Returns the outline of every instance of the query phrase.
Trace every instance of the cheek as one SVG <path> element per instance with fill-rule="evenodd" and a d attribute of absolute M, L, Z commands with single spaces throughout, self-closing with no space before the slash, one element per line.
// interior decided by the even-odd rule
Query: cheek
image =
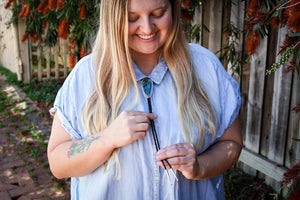
<path fill-rule="evenodd" d="M 166 17 L 162 19 L 161 23 L 161 27 L 160 28 L 168 32 L 169 32 L 170 28 L 171 30 L 172 22 L 172 17 L 170 16 L 166 16 Z"/>
<path fill-rule="evenodd" d="M 129 23 L 128 26 L 128 35 L 129 37 L 133 35 L 134 34 L 135 34 L 137 27 L 138 26 L 134 23 Z"/>

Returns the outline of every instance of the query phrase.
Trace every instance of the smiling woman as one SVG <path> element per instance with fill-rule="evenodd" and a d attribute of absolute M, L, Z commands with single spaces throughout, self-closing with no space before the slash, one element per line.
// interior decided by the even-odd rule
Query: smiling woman
<path fill-rule="evenodd" d="M 81 60 L 72 71 L 57 95 L 54 105 L 50 112 L 55 115 L 48 147 L 48 155 L 50 167 L 54 175 L 59 178 L 72 177 L 71 192 L 72 199 L 219 199 L 224 199 L 222 173 L 237 161 L 242 145 L 242 141 L 237 118 L 241 102 L 238 85 L 227 73 L 215 55 L 206 49 L 196 44 L 187 44 L 181 30 L 180 19 L 180 2 L 175 0 L 101 0 L 100 27 L 94 46 L 92 55 L 87 56 Z M 169 171 L 175 175 L 169 177 Z"/>
<path fill-rule="evenodd" d="M 147 68 L 141 69 L 144 74 L 149 75 L 153 69 L 153 65 L 155 66 L 159 60 L 161 52 L 161 48 L 167 38 L 171 28 L 172 20 L 172 11 L 171 2 L 163 0 L 153 2 L 145 0 L 140 1 L 136 0 L 131 0 L 128 9 L 128 25 L 129 29 L 128 34 L 128 45 L 132 52 L 132 57 L 135 62 L 138 66 L 144 66 L 151 65 Z M 149 61 L 155 62 L 150 64 Z M 145 58 L 149 58 L 146 61 Z"/>

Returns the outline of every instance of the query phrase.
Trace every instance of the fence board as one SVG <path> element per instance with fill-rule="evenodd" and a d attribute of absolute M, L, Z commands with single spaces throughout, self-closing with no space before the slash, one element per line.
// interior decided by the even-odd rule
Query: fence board
<path fill-rule="evenodd" d="M 241 0 L 232 0 L 231 3 L 230 23 L 236 27 L 240 30 L 244 29 L 243 28 L 244 14 L 245 8 L 244 10 L 245 4 L 246 3 L 239 1 Z M 243 51 L 243 42 L 244 38 L 242 34 L 241 34 L 240 38 L 237 42 L 237 45 L 235 46 L 236 50 L 238 53 L 242 53 Z M 240 84 L 241 84 L 241 76 L 240 76 L 236 74 L 232 77 Z M 228 64 L 228 68 L 227 70 L 229 74 L 232 74 L 232 63 L 229 62 Z M 234 39 L 231 36 L 229 39 L 230 41 Z"/>
<path fill-rule="evenodd" d="M 226 26 L 231 23 L 231 1 L 227 0 L 225 0 L 223 1 L 222 12 L 222 23 L 221 28 L 222 26 L 221 35 L 221 44 L 222 48 L 229 43 L 230 39 L 228 36 L 228 33 L 224 32 L 226 31 Z M 229 67 L 228 65 L 228 62 L 226 62 L 224 63 L 224 67 L 227 71 Z M 217 52 L 219 50 L 218 48 Z"/>
<path fill-rule="evenodd" d="M 20 57 L 22 61 L 22 77 L 21 79 L 25 82 L 29 82 L 31 78 L 32 75 L 31 70 L 31 61 L 30 57 L 31 53 L 31 44 L 30 40 L 26 40 L 23 44 L 21 41 L 22 36 L 26 29 L 26 27 L 24 23 L 18 23 L 18 27 L 19 31 L 18 32 L 19 44 L 20 50 L 19 48 L 20 56 Z"/>
<path fill-rule="evenodd" d="M 262 172 L 268 176 L 273 177 L 275 181 L 280 181 L 283 175 L 286 171 L 286 168 L 281 167 L 277 166 L 277 164 L 269 160 L 262 156 L 258 156 L 258 155 L 244 148 L 241 153 L 239 160 L 245 163 L 255 169 Z"/>
<path fill-rule="evenodd" d="M 202 17 L 203 15 L 202 20 L 202 25 L 208 28 L 210 27 L 210 13 L 208 8 L 209 8 L 211 3 L 212 3 L 211 1 L 207 1 L 206 0 L 205 5 L 202 9 L 203 12 Z M 201 45 L 207 48 L 208 48 L 209 44 L 210 30 L 208 32 L 206 29 L 202 28 L 202 34 Z"/>
<path fill-rule="evenodd" d="M 196 25 L 200 26 L 199 38 L 200 40 L 198 42 L 200 44 L 202 44 L 203 30 L 203 25 L 202 27 L 203 21 L 202 23 L 203 17 L 203 7 L 201 3 L 201 5 L 202 6 L 196 7 L 194 16 L 194 20 L 192 21 L 192 25 Z M 197 42 L 198 41 L 192 40 L 192 42 L 197 43 Z"/>
<path fill-rule="evenodd" d="M 210 33 L 209 36 L 209 40 L 208 49 L 215 53 L 221 48 L 222 30 L 222 2 L 221 2 L 218 0 L 210 0 L 209 13 L 210 13 L 209 17 L 210 17 L 209 29 Z"/>
<path fill-rule="evenodd" d="M 50 79 L 50 75 L 51 71 L 50 72 L 50 67 L 51 63 L 50 65 L 51 59 L 51 49 L 49 46 L 47 49 L 46 58 L 47 62 L 46 60 L 46 72 L 45 70 L 46 74 L 46 78 L 49 79 Z"/>
<path fill-rule="evenodd" d="M 59 60 L 58 59 L 59 49 L 58 45 L 54 47 L 54 52 L 55 66 L 55 79 L 58 79 L 59 77 L 59 62 L 58 64 Z"/>
<path fill-rule="evenodd" d="M 292 138 L 296 138 L 300 139 L 300 113 L 290 112 L 289 122 L 289 126 L 287 140 L 287 147 L 285 152 L 286 152 L 285 166 L 289 167 L 289 168 L 293 165 L 300 162 L 300 142 L 298 142 L 294 140 L 292 140 Z M 295 107 L 299 102 L 300 104 L 300 76 L 298 73 L 294 73 L 293 78 L 292 94 L 291 101 L 291 108 Z"/>
<path fill-rule="evenodd" d="M 276 162 L 281 165 L 285 164 L 284 163 L 285 144 L 286 138 L 288 119 L 289 111 L 290 93 L 292 74 L 284 72 L 285 68 L 286 67 L 282 67 L 275 72 L 274 90 L 273 95 L 272 111 L 271 126 L 270 133 L 268 158 Z M 287 33 L 286 29 L 280 29 L 279 32 L 277 52 L 279 52 L 280 46 L 285 39 L 285 34 Z"/>
<path fill-rule="evenodd" d="M 38 80 L 41 81 L 42 79 L 42 61 L 43 57 L 42 53 L 43 51 L 42 46 L 38 46 L 37 48 L 37 52 L 38 66 L 38 72 L 37 70 L 38 74 Z"/>
<path fill-rule="evenodd" d="M 274 77 L 274 73 L 270 75 L 265 76 L 265 83 L 264 98 L 263 109 L 262 128 L 261 135 L 260 148 L 260 152 L 263 156 L 267 156 L 268 155 L 269 145 L 269 134 L 271 126 L 272 106 L 272 99 L 273 93 Z M 277 47 L 278 33 L 276 30 L 269 30 L 268 52 L 267 57 L 266 68 L 268 68 L 276 61 L 276 57 L 277 53 L 278 52 L 274 51 Z"/>
<path fill-rule="evenodd" d="M 68 50 L 68 43 L 66 41 L 62 41 L 61 39 L 61 43 L 63 47 L 63 56 L 64 66 L 63 77 L 67 77 L 68 69 L 68 62 L 67 64 L 68 57 L 69 48 Z"/>
<path fill-rule="evenodd" d="M 246 136 L 246 141 L 245 143 L 246 147 L 256 153 L 260 152 L 259 151 L 260 133 L 261 127 L 262 109 L 264 89 L 265 72 L 267 45 L 267 38 L 264 38 L 261 42 L 260 46 L 258 49 L 256 54 L 252 56 L 250 64 L 250 72 L 249 89 L 249 93 L 248 91 L 249 96 L 247 110 Z"/>
<path fill-rule="evenodd" d="M 282 67 L 275 72 L 274 81 L 274 86 L 273 95 L 271 124 L 269 136 L 269 148 L 267 158 L 275 162 L 280 165 L 284 164 L 285 149 L 287 129 L 289 110 L 290 95 L 291 81 L 291 73 L 284 73 L 285 67 Z M 278 37 L 277 48 L 276 52 L 279 52 L 280 46 L 284 40 L 287 30 L 283 28 L 284 29 L 279 29 L 278 33 Z M 274 189 L 279 190 L 280 188 L 280 184 L 272 178 L 266 176 L 266 182 L 270 184 Z"/>

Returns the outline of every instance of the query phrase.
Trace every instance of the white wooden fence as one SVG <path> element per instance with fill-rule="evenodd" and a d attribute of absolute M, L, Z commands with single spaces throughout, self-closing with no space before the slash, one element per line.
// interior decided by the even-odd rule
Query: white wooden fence
<path fill-rule="evenodd" d="M 31 48 L 31 63 L 30 63 L 32 71 L 32 78 L 38 78 L 38 80 L 43 80 L 53 78 L 57 79 L 66 77 L 71 69 L 69 67 L 69 56 L 68 41 L 62 40 L 60 40 L 56 46 L 52 47 L 44 47 L 36 43 L 32 43 Z"/>

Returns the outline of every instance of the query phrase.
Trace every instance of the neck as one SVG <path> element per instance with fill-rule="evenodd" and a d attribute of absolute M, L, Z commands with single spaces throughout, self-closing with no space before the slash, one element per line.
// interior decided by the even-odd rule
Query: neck
<path fill-rule="evenodd" d="M 136 52 L 132 52 L 132 57 L 135 63 L 141 71 L 141 72 L 147 76 L 151 74 L 152 71 L 158 63 L 159 61 L 159 54 L 155 53 L 156 54 L 141 54 Z"/>

